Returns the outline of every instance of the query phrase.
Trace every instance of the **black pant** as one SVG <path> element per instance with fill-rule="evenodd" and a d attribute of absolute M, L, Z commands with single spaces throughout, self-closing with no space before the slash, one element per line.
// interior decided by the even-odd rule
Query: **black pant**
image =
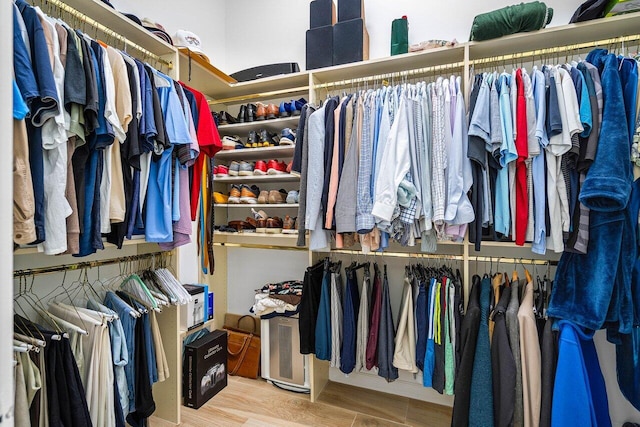
<path fill-rule="evenodd" d="M 322 281 L 324 268 L 324 262 L 322 261 L 306 269 L 303 284 L 303 292 L 300 304 L 299 320 L 300 350 L 300 354 L 311 354 L 315 353 L 315 331 L 321 292 Z"/>

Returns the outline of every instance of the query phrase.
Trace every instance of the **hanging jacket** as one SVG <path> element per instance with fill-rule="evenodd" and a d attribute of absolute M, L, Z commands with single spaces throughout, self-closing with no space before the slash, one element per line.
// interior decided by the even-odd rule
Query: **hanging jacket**
<path fill-rule="evenodd" d="M 491 286 L 489 277 L 486 274 L 481 281 L 480 290 L 480 321 L 473 365 L 473 371 L 471 380 L 470 395 L 470 410 L 468 422 L 469 427 L 485 427 L 494 425 L 493 409 L 492 378 L 491 359 L 489 335 L 488 323 L 489 319 L 490 291 Z"/>
<path fill-rule="evenodd" d="M 606 388 L 592 336 L 585 333 L 576 325 L 568 321 L 563 320 L 557 323 L 560 330 L 558 362 L 554 387 L 551 425 L 556 427 L 571 425 L 586 427 L 606 427 L 611 426 Z"/>
<path fill-rule="evenodd" d="M 510 346 L 515 364 L 515 393 L 514 414 L 513 423 L 514 427 L 522 427 L 524 422 L 523 392 L 522 387 L 522 376 L 520 342 L 519 325 L 517 316 L 520 304 L 519 297 L 520 289 L 518 279 L 511 281 L 510 301 L 507 307 L 506 316 L 506 323 Z"/>
<path fill-rule="evenodd" d="M 516 378 L 516 367 L 512 352 L 509 346 L 509 339 L 507 331 L 506 318 L 506 311 L 509 300 L 510 302 L 512 289 L 507 286 L 503 291 L 499 301 L 493 311 L 492 316 L 495 325 L 491 347 L 491 363 L 493 378 L 493 389 L 494 411 L 495 426 L 509 426 L 513 425 L 513 421 L 515 402 Z"/>

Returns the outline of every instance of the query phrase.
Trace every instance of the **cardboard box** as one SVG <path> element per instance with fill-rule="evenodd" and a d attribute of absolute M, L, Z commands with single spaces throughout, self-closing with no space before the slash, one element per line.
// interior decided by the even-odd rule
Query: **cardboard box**
<path fill-rule="evenodd" d="M 223 330 L 216 330 L 186 346 L 185 345 L 183 376 L 183 391 L 184 405 L 193 408 L 199 408 L 224 388 L 227 384 L 227 332 Z"/>
<path fill-rule="evenodd" d="M 207 310 L 208 302 L 207 287 L 200 285 L 182 285 L 189 293 L 192 297 L 191 302 L 181 308 L 181 330 L 189 330 L 198 326 L 202 325 L 207 317 Z"/>

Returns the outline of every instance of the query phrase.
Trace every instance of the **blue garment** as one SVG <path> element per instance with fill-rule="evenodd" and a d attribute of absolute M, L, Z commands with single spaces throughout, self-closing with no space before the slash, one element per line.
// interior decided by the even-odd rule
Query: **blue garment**
<path fill-rule="evenodd" d="M 618 68 L 619 72 L 620 80 L 622 87 L 624 102 L 627 120 L 629 140 L 629 147 L 633 142 L 633 138 L 636 128 L 636 111 L 638 80 L 638 67 L 636 59 L 620 57 L 618 58 L 619 64 Z"/>
<path fill-rule="evenodd" d="M 433 383 L 432 379 L 434 370 L 435 360 L 435 344 L 434 339 L 435 325 L 437 321 L 435 312 L 436 302 L 437 283 L 436 279 L 432 278 L 430 283 L 428 297 L 429 304 L 428 309 L 428 318 L 429 325 L 423 367 L 423 386 L 427 387 L 431 387 Z"/>
<path fill-rule="evenodd" d="M 331 360 L 331 349 L 332 345 L 331 332 L 331 318 L 330 295 L 330 278 L 331 274 L 329 268 L 329 263 L 326 261 L 323 275 L 321 293 L 315 332 L 315 356 L 320 360 Z"/>
<path fill-rule="evenodd" d="M 494 425 L 493 402 L 493 390 L 491 356 L 488 324 L 490 307 L 490 294 L 491 286 L 489 277 L 485 275 L 481 281 L 480 302 L 480 325 L 477 338 L 471 383 L 469 427 L 485 427 Z"/>
<path fill-rule="evenodd" d="M 416 366 L 422 371 L 424 371 L 424 362 L 426 350 L 428 331 L 428 291 L 424 281 L 419 281 L 418 291 L 418 295 L 416 299 L 415 320 L 417 333 L 416 348 Z"/>
<path fill-rule="evenodd" d="M 150 316 L 147 310 L 140 304 L 134 301 L 134 303 L 139 311 L 144 311 L 140 318 L 142 322 L 144 333 L 144 345 L 146 349 L 147 357 L 147 369 L 149 377 L 149 381 L 152 386 L 158 380 L 157 373 L 157 369 L 155 353 L 155 347 L 150 324 Z"/>
<path fill-rule="evenodd" d="M 163 151 L 158 160 L 153 159 L 150 166 L 149 173 L 149 179 L 146 198 L 145 233 L 145 239 L 149 242 L 168 243 L 173 241 L 172 208 L 172 187 L 171 183 L 172 173 L 172 160 L 173 146 L 169 146 Z"/>
<path fill-rule="evenodd" d="M 494 223 L 495 231 L 506 236 L 509 234 L 511 224 L 510 217 L 509 192 L 508 171 L 508 164 L 518 158 L 518 156 L 513 137 L 513 125 L 511 109 L 510 92 L 511 76 L 507 74 L 503 74 L 499 77 L 500 93 L 500 116 L 503 136 L 502 143 L 500 150 L 501 155 L 500 160 L 501 169 L 498 170 L 496 182 L 495 195 L 495 216 Z"/>
<path fill-rule="evenodd" d="M 15 4 L 13 10 L 14 36 L 13 41 L 14 51 L 13 60 L 15 79 L 21 94 L 27 104 L 30 105 L 32 101 L 40 96 L 40 92 L 38 86 L 31 63 L 30 54 L 23 40 L 18 22 L 18 10 Z"/>
<path fill-rule="evenodd" d="M 158 131 L 156 127 L 154 115 L 152 87 L 149 76 L 146 71 L 144 65 L 140 61 L 135 60 L 140 79 L 141 91 L 142 114 L 139 125 L 139 132 L 141 137 L 141 151 L 145 153 L 153 151 L 155 138 L 158 134 Z"/>
<path fill-rule="evenodd" d="M 583 138 L 588 138 L 591 132 L 593 124 L 593 114 L 591 107 L 588 86 L 583 73 L 579 68 L 573 67 L 571 70 L 571 75 L 573 79 L 575 74 L 581 83 L 576 85 L 576 90 L 580 87 L 579 102 L 579 112 L 582 125 L 584 130 L 579 136 Z"/>
<path fill-rule="evenodd" d="M 176 157 L 172 171 L 173 177 L 173 184 L 172 188 L 173 192 L 172 203 L 172 221 L 177 223 L 180 219 L 180 171 L 181 167 L 179 159 Z"/>
<path fill-rule="evenodd" d="M 120 319 L 126 341 L 128 360 L 132 363 L 127 363 L 124 367 L 128 391 L 129 407 L 129 411 L 124 411 L 125 415 L 132 411 L 135 411 L 135 367 L 133 362 L 135 354 L 135 332 L 136 318 L 132 317 L 130 313 L 133 309 L 114 293 L 109 291 L 106 294 L 104 302 L 105 306 L 116 312 Z"/>
<path fill-rule="evenodd" d="M 186 119 L 172 79 L 159 71 L 154 70 L 156 79 L 156 85 L 161 107 L 163 114 L 166 132 L 171 144 L 191 144 L 191 138 L 189 130 L 189 126 Z"/>
<path fill-rule="evenodd" d="M 343 316 L 342 333 L 343 333 L 340 357 L 340 369 L 343 373 L 348 374 L 352 372 L 355 367 L 356 352 L 357 322 L 360 300 L 356 275 L 355 271 L 346 270 L 347 276 L 346 287 L 344 295 Z"/>
<path fill-rule="evenodd" d="M 559 321 L 558 325 L 560 329 L 558 352 L 558 357 L 553 395 L 551 426 L 563 426 L 572 425 L 584 427 L 604 427 L 611 426 L 606 389 L 592 335 L 588 335 L 583 332 L 575 325 L 567 321 Z"/>
<path fill-rule="evenodd" d="M 532 159 L 532 165 L 533 186 L 534 194 L 534 237 L 532 243 L 532 252 L 544 255 L 546 252 L 546 180 L 545 159 L 545 154 L 543 151 Z"/>
<path fill-rule="evenodd" d="M 29 112 L 28 108 L 21 94 L 17 84 L 15 80 L 13 80 L 13 118 L 17 120 L 23 120 Z"/>
<path fill-rule="evenodd" d="M 378 376 L 382 377 L 389 382 L 396 380 L 399 376 L 397 368 L 393 364 L 393 357 L 395 350 L 395 326 L 391 311 L 389 287 L 386 264 L 384 267 L 384 276 L 382 288 L 382 300 L 378 341 L 377 351 L 378 371 Z"/>

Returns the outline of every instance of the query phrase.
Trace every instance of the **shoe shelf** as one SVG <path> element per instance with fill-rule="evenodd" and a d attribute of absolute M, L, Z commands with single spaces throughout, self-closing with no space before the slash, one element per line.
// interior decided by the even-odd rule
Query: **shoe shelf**
<path fill-rule="evenodd" d="M 215 160 L 266 160 L 276 158 L 290 158 L 294 155 L 295 146 L 276 146 L 274 147 L 248 148 L 229 150 L 220 150 L 215 156 Z M 217 180 L 224 179 L 222 178 L 217 178 Z"/>
<path fill-rule="evenodd" d="M 246 247 L 251 247 L 251 245 L 255 245 L 256 247 L 263 246 L 298 248 L 297 244 L 298 234 L 288 234 L 280 233 L 270 234 L 266 233 L 244 232 L 239 233 L 214 231 L 213 235 L 214 239 L 214 244 L 221 246 L 227 245 L 232 246 L 236 245 Z"/>
<path fill-rule="evenodd" d="M 254 183 L 282 182 L 295 182 L 299 181 L 299 177 L 294 175 L 284 173 L 286 174 L 272 175 L 260 175 L 229 177 L 218 178 L 214 178 L 214 183 L 247 183 L 245 184 Z"/>
<path fill-rule="evenodd" d="M 257 121 L 222 125 L 218 126 L 218 130 L 221 135 L 225 135 L 240 134 L 241 137 L 246 136 L 247 133 L 252 130 L 265 129 L 271 132 L 275 132 L 279 134 L 282 129 L 287 127 L 292 128 L 297 126 L 299 120 L 299 116 L 289 117 L 272 119 L 268 119 Z"/>
<path fill-rule="evenodd" d="M 252 208 L 293 208 L 297 209 L 300 205 L 298 203 L 290 204 L 285 203 L 283 204 L 249 204 L 245 203 L 245 204 L 239 203 L 241 204 L 224 203 L 226 204 L 215 204 L 215 207 L 226 208 L 243 208 L 247 209 Z"/>

